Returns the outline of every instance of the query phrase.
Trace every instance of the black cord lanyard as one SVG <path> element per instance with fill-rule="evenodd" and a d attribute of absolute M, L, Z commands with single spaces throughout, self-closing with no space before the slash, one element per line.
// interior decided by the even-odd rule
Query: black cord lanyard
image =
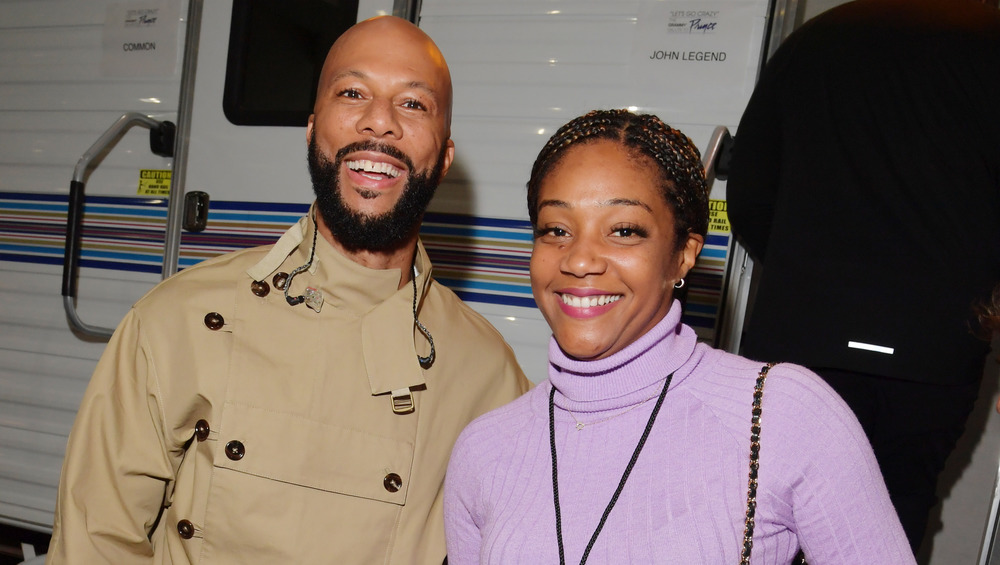
<path fill-rule="evenodd" d="M 624 472 L 616 490 L 605 510 L 581 558 L 580 564 L 584 565 L 612 509 L 617 501 L 644 445 L 650 433 L 655 420 L 662 405 L 673 376 L 672 372 L 667 378 L 640 439 Z M 564 547 L 562 534 L 557 472 L 557 461 L 555 440 L 554 403 L 555 386 L 551 387 L 549 398 L 549 430 L 551 451 L 553 491 L 560 565 L 565 565 Z"/>

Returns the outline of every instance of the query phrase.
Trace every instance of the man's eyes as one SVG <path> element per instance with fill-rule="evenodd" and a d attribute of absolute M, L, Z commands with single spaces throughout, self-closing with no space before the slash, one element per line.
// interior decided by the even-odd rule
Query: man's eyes
<path fill-rule="evenodd" d="M 418 100 L 414 99 L 408 99 L 403 102 L 402 106 L 409 109 L 420 110 L 427 110 L 426 106 Z"/>
<path fill-rule="evenodd" d="M 357 89 L 351 88 L 341 90 L 338 94 L 339 97 L 342 97 L 358 99 L 362 98 L 361 93 Z"/>

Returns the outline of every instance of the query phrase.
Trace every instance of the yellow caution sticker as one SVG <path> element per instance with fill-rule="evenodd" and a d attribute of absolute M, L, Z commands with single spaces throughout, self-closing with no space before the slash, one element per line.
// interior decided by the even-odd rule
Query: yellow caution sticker
<path fill-rule="evenodd" d="M 727 211 L 727 201 L 723 200 L 710 200 L 710 213 L 708 231 L 710 232 L 730 234 L 730 227 Z"/>
<path fill-rule="evenodd" d="M 169 196 L 172 171 L 167 170 L 141 169 L 137 194 L 140 196 L 160 196 L 165 197 Z"/>

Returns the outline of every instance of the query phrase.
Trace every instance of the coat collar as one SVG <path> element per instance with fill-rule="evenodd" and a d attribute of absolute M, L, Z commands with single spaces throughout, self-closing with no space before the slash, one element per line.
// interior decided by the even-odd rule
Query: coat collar
<path fill-rule="evenodd" d="M 358 264 L 342 254 L 316 233 L 313 206 L 308 214 L 287 230 L 260 261 L 246 271 L 253 280 L 268 280 L 279 270 L 288 273 L 300 266 L 308 263 L 315 237 L 315 255 L 309 268 L 293 279 L 288 293 L 296 297 L 310 287 L 323 293 L 323 309 L 332 308 L 360 320 L 362 352 L 373 395 L 425 385 L 423 371 L 417 360 L 417 351 L 426 356 L 431 348 L 426 339 L 415 327 L 413 317 L 414 289 L 410 283 L 398 289 L 399 269 L 371 269 Z M 432 266 L 422 243 L 418 239 L 414 265 L 416 276 L 416 296 L 418 316 L 430 286 Z"/>

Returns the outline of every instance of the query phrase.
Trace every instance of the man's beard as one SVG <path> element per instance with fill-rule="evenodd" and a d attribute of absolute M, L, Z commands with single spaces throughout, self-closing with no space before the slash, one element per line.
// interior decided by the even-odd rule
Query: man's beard
<path fill-rule="evenodd" d="M 308 164 L 319 211 L 325 223 L 338 243 L 348 251 L 386 252 L 396 250 L 408 242 L 417 229 L 425 211 L 441 179 L 446 147 L 442 147 L 438 160 L 433 169 L 417 173 L 411 159 L 393 146 L 372 141 L 354 143 L 344 147 L 338 151 L 333 162 L 318 150 L 315 133 L 308 147 Z M 378 151 L 403 162 L 408 171 L 408 180 L 398 201 L 389 211 L 378 215 L 369 215 L 349 209 L 340 192 L 340 171 L 345 155 L 359 151 Z"/>

